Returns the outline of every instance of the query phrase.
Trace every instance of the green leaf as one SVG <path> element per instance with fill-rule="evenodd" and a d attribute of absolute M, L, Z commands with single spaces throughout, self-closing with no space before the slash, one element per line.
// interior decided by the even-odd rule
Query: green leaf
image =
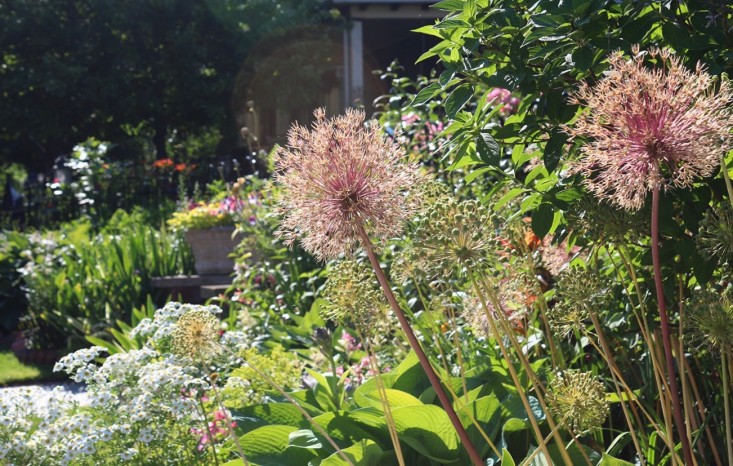
<path fill-rule="evenodd" d="M 359 442 L 359 440 L 372 438 L 379 441 L 380 436 L 375 436 L 366 429 L 363 428 L 355 419 L 351 417 L 352 413 L 345 411 L 336 411 L 322 414 L 313 418 L 313 421 L 324 428 L 329 434 L 334 439 L 347 444 Z M 382 416 L 377 410 L 373 410 L 375 415 Z"/>
<path fill-rule="evenodd" d="M 350 447 L 341 450 L 351 460 L 354 465 L 365 466 L 378 466 L 383 452 L 381 448 L 372 440 L 363 440 Z M 321 462 L 320 466 L 347 466 L 348 464 L 337 452 L 330 456 Z"/>
<path fill-rule="evenodd" d="M 531 224 L 532 229 L 537 236 L 541 239 L 545 237 L 551 230 L 554 218 L 554 206 L 549 203 L 543 203 L 533 212 Z"/>
<path fill-rule="evenodd" d="M 475 445 L 481 445 L 482 449 L 481 454 L 484 455 L 488 452 L 489 448 L 485 441 L 482 441 L 483 437 L 478 429 L 471 419 L 472 418 L 483 428 L 486 435 L 490 438 L 494 438 L 498 431 L 501 425 L 500 421 L 503 413 L 502 407 L 502 403 L 494 393 L 477 399 L 467 404 L 456 412 L 462 424 L 466 429 L 469 436 Z"/>
<path fill-rule="evenodd" d="M 470 183 L 478 177 L 483 174 L 493 169 L 493 167 L 482 167 L 484 168 L 479 168 L 472 171 L 464 177 L 466 183 Z"/>
<path fill-rule="evenodd" d="M 473 94 L 473 90 L 471 86 L 467 84 L 463 84 L 453 90 L 446 99 L 445 106 L 446 113 L 449 118 L 454 118 L 456 115 L 471 97 Z"/>
<path fill-rule="evenodd" d="M 417 393 L 421 392 L 430 385 L 429 380 L 422 367 L 417 356 L 414 351 L 410 351 L 400 364 L 393 370 L 391 374 L 394 378 L 391 388 L 408 392 Z"/>
<path fill-rule="evenodd" d="M 550 138 L 546 144 L 543 159 L 544 164 L 548 171 L 551 172 L 555 170 L 560 160 L 562 152 L 562 149 L 567 140 L 567 135 L 556 128 L 554 128 L 551 132 Z"/>
<path fill-rule="evenodd" d="M 421 27 L 411 30 L 411 32 L 420 33 L 437 37 L 442 39 L 445 38 L 441 34 L 439 30 L 437 29 L 432 25 L 426 25 Z"/>
<path fill-rule="evenodd" d="M 120 352 L 120 348 L 116 347 L 114 344 L 100 338 L 92 336 L 85 336 L 86 340 L 94 345 L 103 347 L 107 349 L 109 354 L 115 354 Z"/>
<path fill-rule="evenodd" d="M 301 429 L 290 433 L 288 444 L 290 447 L 312 449 L 321 449 L 323 446 L 321 442 L 311 430 L 307 429 Z"/>
<path fill-rule="evenodd" d="M 370 407 L 383 410 L 382 401 L 380 397 L 379 392 L 376 388 L 372 388 L 372 386 L 362 385 L 354 392 L 354 401 L 358 406 L 363 408 Z M 415 406 L 422 405 L 422 402 L 408 393 L 398 390 L 386 388 L 385 390 L 387 400 L 391 408 L 400 407 Z M 362 389 L 362 387 L 367 387 L 367 389 Z"/>
<path fill-rule="evenodd" d="M 298 409 L 291 403 L 267 403 L 244 407 L 245 408 L 232 410 L 232 417 L 237 423 L 237 432 L 247 432 L 265 425 L 288 425 L 296 428 L 301 426 L 305 427 L 308 423 Z"/>
<path fill-rule="evenodd" d="M 462 11 L 463 7 L 464 0 L 443 0 L 430 6 L 433 8 L 442 10 L 447 11 Z"/>
<path fill-rule="evenodd" d="M 498 166 L 501 158 L 501 148 L 497 141 L 493 137 L 488 130 L 485 129 L 480 132 L 480 136 L 477 140 L 477 150 L 481 160 L 488 165 L 493 166 Z"/>
<path fill-rule="evenodd" d="M 502 457 L 501 466 L 516 466 L 516 464 L 514 460 L 508 450 L 504 449 L 502 449 Z"/>
<path fill-rule="evenodd" d="M 423 104 L 427 102 L 440 92 L 443 90 L 440 84 L 436 82 L 434 82 L 421 89 L 410 104 L 412 106 L 418 106 Z"/>
<path fill-rule="evenodd" d="M 457 460 L 460 452 L 457 434 L 446 413 L 440 407 L 433 405 L 420 405 L 394 409 L 392 413 L 399 438 L 419 453 L 435 461 L 442 463 L 451 463 Z"/>
<path fill-rule="evenodd" d="M 240 437 L 240 442 L 248 460 L 260 466 L 281 466 L 299 464 L 305 464 L 317 456 L 312 450 L 301 448 L 289 448 L 290 434 L 298 430 L 295 426 L 272 425 L 258 428 Z"/>
<path fill-rule="evenodd" d="M 633 466 L 633 464 L 629 462 L 615 458 L 610 456 L 605 453 L 603 453 L 601 460 L 597 466 Z"/>

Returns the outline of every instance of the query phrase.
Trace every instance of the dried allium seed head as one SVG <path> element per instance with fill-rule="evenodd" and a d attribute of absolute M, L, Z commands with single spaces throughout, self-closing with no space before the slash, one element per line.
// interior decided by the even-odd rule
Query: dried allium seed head
<path fill-rule="evenodd" d="M 175 328 L 172 333 L 172 351 L 179 356 L 189 357 L 199 360 L 215 355 L 219 352 L 220 346 L 218 342 L 219 338 L 220 322 L 217 317 L 204 307 L 195 306 L 182 315 L 178 320 Z"/>
<path fill-rule="evenodd" d="M 288 146 L 278 148 L 275 158 L 276 170 L 274 180 L 283 188 L 279 195 L 277 211 L 283 219 L 277 233 L 289 245 L 299 238 L 303 248 L 322 261 L 351 253 L 358 242 L 358 228 L 361 224 L 371 236 L 382 240 L 399 235 L 405 222 L 417 208 L 408 193 L 420 183 L 421 177 L 415 164 L 404 162 L 399 146 L 383 136 L 375 121 L 365 125 L 364 111 L 347 110 L 346 114 L 327 120 L 323 108 L 315 111 L 316 120 L 311 130 L 296 124 L 290 129 Z"/>
<path fill-rule="evenodd" d="M 604 386 L 592 373 L 573 370 L 567 370 L 557 375 L 550 383 L 548 388 L 547 399 L 548 408 L 558 423 L 563 423 L 577 433 L 583 433 L 601 427 L 609 412 L 609 407 Z"/>
<path fill-rule="evenodd" d="M 459 201 L 451 197 L 444 197 L 439 199 L 416 220 L 416 227 L 414 235 L 414 248 L 436 275 L 449 274 L 457 272 L 462 273 L 486 267 L 489 263 L 490 254 L 497 244 L 494 231 L 494 218 L 487 208 L 475 200 Z"/>
<path fill-rule="evenodd" d="M 698 290 L 687 303 L 689 323 L 689 327 L 694 337 L 711 345 L 720 350 L 729 351 L 733 350 L 733 285 L 727 288 L 724 293 L 707 290 Z"/>
<path fill-rule="evenodd" d="M 680 59 L 666 50 L 653 49 L 644 54 L 635 45 L 632 59 L 626 59 L 621 52 L 614 53 L 609 59 L 611 66 L 605 77 L 593 87 L 583 84 L 574 97 L 574 102 L 586 105 L 589 111 L 581 116 L 573 126 L 565 128 L 572 137 L 588 138 L 589 142 L 581 147 L 582 157 L 571 163 L 570 173 L 584 173 L 586 187 L 598 197 L 628 210 L 637 210 L 642 207 L 647 193 L 657 187 L 689 187 L 695 178 L 710 176 L 718 166 L 720 152 L 730 150 L 733 146 L 729 132 L 733 124 L 733 114 L 729 106 L 733 98 L 733 91 L 728 81 L 722 81 L 717 92 L 713 91 L 713 79 L 699 64 L 694 72 L 688 70 L 680 63 Z M 644 65 L 646 54 L 656 61 L 656 68 L 650 69 Z"/>
<path fill-rule="evenodd" d="M 697 237 L 698 248 L 711 259 L 716 259 L 721 266 L 726 263 L 733 264 L 733 209 L 727 202 L 717 208 L 707 212 L 706 213 L 701 223 L 699 235 Z"/>
<path fill-rule="evenodd" d="M 326 303 L 322 308 L 326 317 L 336 321 L 353 323 L 362 333 L 369 334 L 385 319 L 386 307 L 386 301 L 375 280 L 373 272 L 366 265 L 349 260 L 345 260 L 338 263 L 330 272 L 323 294 Z"/>

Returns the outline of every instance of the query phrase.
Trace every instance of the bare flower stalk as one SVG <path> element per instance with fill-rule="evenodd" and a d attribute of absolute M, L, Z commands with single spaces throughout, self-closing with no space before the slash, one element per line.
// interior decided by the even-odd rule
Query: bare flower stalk
<path fill-rule="evenodd" d="M 528 400 L 515 369 L 508 351 L 502 340 L 501 335 L 492 317 L 485 297 L 472 274 L 471 277 L 471 282 L 475 292 L 481 303 L 487 316 L 487 320 L 492 334 L 498 345 L 503 356 L 507 363 L 508 370 L 517 390 L 523 405 L 527 413 L 528 418 L 533 429 L 538 442 L 540 442 L 540 447 L 546 459 L 550 458 L 549 452 L 546 445 L 541 442 L 543 436 Z M 573 463 L 564 458 L 569 466 Z"/>
<path fill-rule="evenodd" d="M 395 453 L 400 466 L 405 466 L 405 461 L 395 424 L 385 386 L 383 382 L 379 365 L 369 340 L 360 334 L 359 337 L 365 344 L 365 349 L 369 359 L 370 367 L 374 375 L 374 378 L 384 413 L 391 440 L 395 449 Z"/>
<path fill-rule="evenodd" d="M 691 465 L 695 464 L 682 413 L 683 408 L 679 398 L 678 389 L 674 368 L 674 362 L 672 352 L 670 332 L 662 279 L 661 264 L 659 253 L 659 213 L 660 187 L 656 186 L 652 192 L 652 217 L 651 224 L 652 258 L 657 299 L 665 358 L 668 384 L 672 402 L 672 414 L 679 434 L 686 465 Z"/>
<path fill-rule="evenodd" d="M 731 411 L 730 407 L 728 374 L 729 368 L 729 353 L 724 349 L 721 353 L 722 369 L 723 394 L 724 400 L 726 443 L 728 459 L 728 465 L 733 466 L 733 436 L 731 433 Z"/>
<path fill-rule="evenodd" d="M 384 294 L 398 319 L 411 347 L 416 354 L 433 388 L 456 431 L 473 464 L 477 466 L 483 466 L 483 461 L 452 406 L 451 402 L 444 390 L 436 373 L 415 335 L 404 313 L 400 307 L 391 289 L 372 246 L 371 241 L 362 224 L 356 224 L 357 232 L 374 270 Z"/>

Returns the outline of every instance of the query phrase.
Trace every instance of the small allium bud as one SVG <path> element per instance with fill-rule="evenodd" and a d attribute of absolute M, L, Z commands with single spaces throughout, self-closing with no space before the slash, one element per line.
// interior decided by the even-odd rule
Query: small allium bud
<path fill-rule="evenodd" d="M 583 433 L 601 427 L 608 415 L 609 407 L 604 386 L 592 373 L 575 370 L 568 370 L 556 375 L 550 383 L 548 388 L 547 399 L 548 408 L 558 423 L 563 423 L 577 433 Z"/>

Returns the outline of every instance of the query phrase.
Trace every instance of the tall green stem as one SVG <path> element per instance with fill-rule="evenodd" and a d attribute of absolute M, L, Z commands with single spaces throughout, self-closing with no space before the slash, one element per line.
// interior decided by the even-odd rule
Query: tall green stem
<path fill-rule="evenodd" d="M 672 354 L 668 315 L 667 315 L 661 269 L 661 264 L 659 250 L 659 214 L 660 188 L 658 185 L 653 188 L 651 230 L 651 248 L 657 299 L 662 333 L 662 337 L 666 363 L 668 384 L 670 391 L 674 420 L 679 434 L 686 465 L 694 465 L 691 447 L 686 432 L 685 424 L 682 414 L 682 406 L 680 402 L 677 383 L 674 368 L 674 363 Z"/>
<path fill-rule="evenodd" d="M 483 466 L 483 461 L 481 457 L 453 408 L 450 400 L 441 385 L 440 380 L 415 335 L 404 313 L 400 307 L 390 287 L 385 274 L 373 249 L 371 241 L 362 224 L 357 222 L 357 231 L 385 296 L 398 319 L 411 347 L 416 354 L 421 365 L 456 431 L 474 466 Z"/>

